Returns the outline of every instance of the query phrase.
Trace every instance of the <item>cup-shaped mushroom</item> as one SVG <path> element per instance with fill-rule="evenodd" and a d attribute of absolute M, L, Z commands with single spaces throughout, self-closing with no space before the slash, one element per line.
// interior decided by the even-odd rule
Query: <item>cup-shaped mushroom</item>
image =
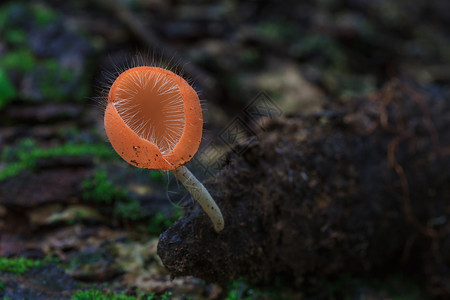
<path fill-rule="evenodd" d="M 199 203 L 211 220 L 217 232 L 223 231 L 224 221 L 221 211 L 209 193 L 205 188 L 184 165 L 195 155 L 201 142 L 203 121 L 202 112 L 198 95 L 188 83 L 181 77 L 170 71 L 156 67 L 143 66 L 132 68 L 120 74 L 111 87 L 108 98 L 104 121 L 107 135 L 114 149 L 124 160 L 137 167 L 142 168 L 165 170 L 171 170 L 174 174 Z"/>
<path fill-rule="evenodd" d="M 200 102 L 197 94 L 191 86 L 181 77 L 170 71 L 156 67 L 143 66 L 129 69 L 119 75 L 113 84 L 109 92 L 108 101 L 104 120 L 106 133 L 114 149 L 124 160 L 133 165 L 140 168 L 167 170 L 172 170 L 187 163 L 197 151 L 202 137 L 202 129 L 203 123 Z"/>

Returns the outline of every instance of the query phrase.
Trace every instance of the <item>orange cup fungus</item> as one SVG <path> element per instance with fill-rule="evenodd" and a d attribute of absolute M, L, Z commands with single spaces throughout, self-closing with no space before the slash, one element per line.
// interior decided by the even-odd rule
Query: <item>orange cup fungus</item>
<path fill-rule="evenodd" d="M 139 168 L 170 170 L 199 203 L 211 220 L 217 233 L 224 229 L 224 220 L 220 209 L 206 189 L 184 165 L 192 158 L 197 151 L 201 141 L 203 123 L 200 102 L 197 94 L 191 86 L 181 77 L 170 71 L 157 67 L 142 66 L 129 69 L 120 74 L 110 88 L 104 121 L 107 135 L 114 149 L 125 161 Z"/>
<path fill-rule="evenodd" d="M 110 88 L 104 121 L 106 133 L 115 151 L 127 162 L 139 168 L 166 170 L 172 170 L 187 163 L 197 151 L 201 141 L 203 123 L 201 106 L 197 93 L 183 78 L 172 72 L 158 67 L 141 66 L 129 69 L 119 75 Z"/>

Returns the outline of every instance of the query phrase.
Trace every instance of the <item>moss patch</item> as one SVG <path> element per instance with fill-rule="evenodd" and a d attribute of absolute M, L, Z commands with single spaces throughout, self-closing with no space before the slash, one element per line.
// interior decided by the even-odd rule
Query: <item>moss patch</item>
<path fill-rule="evenodd" d="M 168 228 L 177 220 L 183 215 L 183 211 L 179 208 L 174 210 L 173 214 L 171 216 L 167 216 L 161 213 L 158 213 L 151 218 L 148 224 L 148 232 L 153 235 L 157 236 L 163 232 Z"/>
<path fill-rule="evenodd" d="M 0 75 L 0 109 L 7 102 L 1 99 L 9 97 L 2 90 L 2 82 L 6 85 L 4 77 L 14 76 L 14 82 L 7 85 L 18 89 L 21 80 L 26 79 L 28 83 L 29 88 L 21 91 L 20 95 L 22 100 L 33 102 L 47 100 L 58 102 L 72 100 L 81 102 L 86 100 L 90 89 L 90 78 L 80 69 L 80 65 L 76 66 L 65 63 L 68 59 L 62 54 L 73 49 L 62 46 L 70 39 L 74 45 L 80 49 L 80 60 L 81 68 L 85 68 L 85 53 L 89 52 L 90 46 L 80 34 L 69 28 L 55 10 L 43 4 L 24 3 L 13 3 L 0 7 L 0 35 L 5 45 L 0 58 L 0 68 L 5 75 Z M 49 34 L 54 37 L 48 51 L 44 48 L 34 46 L 34 39 L 41 39 L 40 44 L 45 45 Z M 59 35 L 51 34 L 55 24 L 61 29 Z M 60 47 L 59 51 L 53 50 L 56 46 Z M 39 35 L 34 31 L 39 28 Z"/>
<path fill-rule="evenodd" d="M 154 292 L 147 294 L 143 294 L 136 296 L 128 296 L 123 293 L 120 294 L 108 293 L 98 290 L 93 289 L 93 290 L 80 291 L 73 294 L 71 299 L 74 300 L 146 300 L 167 299 L 171 298 L 162 298 L 165 294 L 159 298 L 158 298 Z"/>
<path fill-rule="evenodd" d="M 113 215 L 124 219 L 135 220 L 142 218 L 142 209 L 138 200 L 130 197 L 124 189 L 117 187 L 109 180 L 105 171 L 101 170 L 95 173 L 90 179 L 86 179 L 82 184 L 83 192 L 83 200 L 99 204 L 102 203 L 113 205 Z"/>
<path fill-rule="evenodd" d="M 30 268 L 43 266 L 44 262 L 45 261 L 37 260 L 33 260 L 25 258 L 12 258 L 0 257 L 0 271 L 5 272 L 16 274 L 23 274 L 29 270 Z"/>
<path fill-rule="evenodd" d="M 83 193 L 83 200 L 98 203 L 105 203 L 110 204 L 118 200 L 125 199 L 128 197 L 125 191 L 115 186 L 108 180 L 106 172 L 102 170 L 103 171 L 97 171 L 92 178 L 86 180 L 82 183 Z"/>
<path fill-rule="evenodd" d="M 0 109 L 4 107 L 16 96 L 17 92 L 14 86 L 10 80 L 6 72 L 0 67 Z"/>
<path fill-rule="evenodd" d="M 25 71 L 29 71 L 36 63 L 36 61 L 33 55 L 29 49 L 23 48 L 25 49 L 19 49 L 13 52 L 9 52 L 0 58 L 0 66 L 7 70 Z"/>
<path fill-rule="evenodd" d="M 106 157 L 115 157 L 116 154 L 111 151 L 105 144 L 66 144 L 50 148 L 39 148 L 35 142 L 31 139 L 25 139 L 16 147 L 6 147 L 2 153 L 1 158 L 3 162 L 10 162 L 7 166 L 0 171 L 0 181 L 16 175 L 21 171 L 25 169 L 32 169 L 37 161 L 40 159 L 58 156 L 82 156 L 86 155 L 105 158 Z"/>

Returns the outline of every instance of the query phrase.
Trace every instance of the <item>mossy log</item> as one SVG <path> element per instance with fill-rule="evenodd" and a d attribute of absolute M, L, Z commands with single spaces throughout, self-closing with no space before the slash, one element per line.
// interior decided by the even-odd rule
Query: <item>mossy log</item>
<path fill-rule="evenodd" d="M 225 229 L 219 234 L 215 232 L 210 221 L 202 210 L 196 207 L 160 236 L 158 252 L 165 266 L 173 276 L 193 275 L 210 282 L 224 282 L 240 277 L 263 279 L 278 275 L 291 279 L 294 284 L 319 282 L 317 280 L 336 278 L 342 274 L 380 276 L 395 272 L 403 272 L 424 280 L 432 295 L 450 295 L 450 93 L 434 88 L 420 88 L 394 80 L 380 92 L 371 95 L 333 103 L 320 114 L 273 119 L 269 121 L 241 156 L 232 156 L 222 171 L 206 183 L 224 213 Z"/>

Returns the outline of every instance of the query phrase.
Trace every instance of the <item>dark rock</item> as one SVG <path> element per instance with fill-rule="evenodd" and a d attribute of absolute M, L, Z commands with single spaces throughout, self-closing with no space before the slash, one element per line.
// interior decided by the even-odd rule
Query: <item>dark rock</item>
<path fill-rule="evenodd" d="M 79 253 L 74 257 L 72 258 L 72 262 L 76 262 L 70 268 L 68 272 L 73 278 L 84 281 L 95 282 L 100 282 L 104 281 L 109 280 L 117 276 L 122 272 L 118 265 L 115 262 L 113 257 L 107 252 L 101 249 L 86 249 L 86 251 Z"/>
<path fill-rule="evenodd" d="M 67 203 L 72 197 L 81 197 L 81 183 L 91 175 L 93 171 L 93 167 L 83 167 L 73 168 L 68 167 L 64 168 L 52 168 L 48 169 L 44 168 L 36 171 L 30 171 L 26 170 L 11 178 L 6 179 L 0 182 L 0 204 L 7 206 L 26 207 L 33 207 L 47 203 Z"/>
<path fill-rule="evenodd" d="M 325 288 L 319 284 L 326 278 L 335 278 L 343 274 L 381 276 L 400 271 L 425 282 L 433 295 L 450 295 L 450 222 L 450 157 L 449 148 L 450 140 L 449 95 L 441 97 L 430 89 L 424 90 L 394 81 L 381 92 L 371 97 L 363 97 L 330 106 L 339 113 L 272 120 L 240 157 L 235 157 L 208 185 L 224 214 L 225 229 L 217 234 L 205 213 L 198 208 L 180 220 L 160 236 L 158 254 L 172 276 L 193 275 L 210 282 L 224 282 L 243 276 L 254 279 L 262 279 L 281 274 L 288 282 L 303 284 L 305 293 Z"/>

